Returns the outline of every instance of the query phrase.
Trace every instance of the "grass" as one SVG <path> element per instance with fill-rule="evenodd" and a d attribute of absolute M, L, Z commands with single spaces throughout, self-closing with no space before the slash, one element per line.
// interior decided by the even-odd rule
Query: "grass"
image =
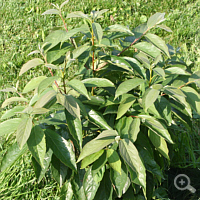
<path fill-rule="evenodd" d="M 105 14 L 105 18 L 101 20 L 101 24 L 105 27 L 114 23 L 124 24 L 128 26 L 132 29 L 141 23 L 146 21 L 150 16 L 156 12 L 166 12 L 166 20 L 165 24 L 171 28 L 173 32 L 170 34 L 156 28 L 155 32 L 159 35 L 165 38 L 168 43 L 176 48 L 180 47 L 181 55 L 188 64 L 193 63 L 193 71 L 200 70 L 200 0 L 193 1 L 185 0 L 181 1 L 175 0 L 169 0 L 161 2 L 160 0 L 123 0 L 125 1 L 117 0 L 110 1 L 104 0 L 95 0 L 91 1 L 81 0 L 74 0 L 69 2 L 65 9 L 64 15 L 70 12 L 80 10 L 88 14 L 91 10 L 104 9 L 106 8 L 110 10 Z M 18 73 L 22 65 L 29 60 L 32 56 L 27 56 L 30 52 L 38 48 L 38 44 L 42 43 L 44 39 L 53 28 L 62 26 L 61 20 L 56 16 L 52 15 L 42 16 L 41 14 L 48 9 L 52 8 L 51 2 L 61 4 L 64 0 L 29 0 L 25 1 L 21 0 L 0 0 L 0 17 L 0 25 L 0 89 L 16 85 L 17 80 L 25 79 L 28 81 L 34 76 L 45 73 L 38 68 L 37 72 L 32 74 L 31 69 L 26 77 L 18 77 Z M 60 191 L 58 186 L 51 177 L 46 177 L 38 186 L 31 164 L 31 155 L 28 153 L 8 171 L 0 174 L 0 199 L 57 199 Z M 177 145 L 173 157 L 172 162 L 177 166 L 197 166 L 200 161 L 198 158 L 200 154 L 199 149 L 199 121 L 195 121 L 194 126 L 194 133 L 190 135 L 185 131 L 180 133 L 176 140 Z M 7 138 L 0 138 L 0 160 L 13 141 Z M 80 22 L 76 20 L 67 21 L 69 31 L 73 26 L 78 26 Z M 0 92 L 0 105 L 4 99 L 11 96 L 11 94 Z M 111 15 L 114 19 L 114 22 L 110 20 Z M 23 84 L 18 86 L 23 89 Z M 188 145 L 192 147 L 188 149 Z M 179 142 L 181 138 L 181 145 Z"/>

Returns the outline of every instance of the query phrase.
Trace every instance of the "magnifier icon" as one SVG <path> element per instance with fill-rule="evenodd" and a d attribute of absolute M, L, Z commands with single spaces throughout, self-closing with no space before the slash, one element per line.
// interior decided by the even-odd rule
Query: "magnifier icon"
<path fill-rule="evenodd" d="M 182 191 L 187 189 L 188 190 L 192 193 L 195 193 L 196 191 L 196 189 L 190 185 L 190 179 L 187 175 L 183 174 L 180 174 L 176 176 L 174 180 L 174 185 L 178 190 L 182 190 Z M 178 183 L 182 186 L 184 187 L 182 187 L 178 186 L 177 183 Z"/>

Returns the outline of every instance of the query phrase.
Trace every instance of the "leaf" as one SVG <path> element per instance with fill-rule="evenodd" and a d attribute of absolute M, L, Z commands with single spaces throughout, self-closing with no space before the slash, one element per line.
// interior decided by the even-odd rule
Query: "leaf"
<path fill-rule="evenodd" d="M 115 150 L 111 149 L 107 149 L 106 154 L 107 152 L 107 159 L 110 166 L 121 175 L 121 161 L 119 157 L 117 152 Z"/>
<path fill-rule="evenodd" d="M 101 25 L 98 23 L 93 22 L 92 25 L 93 32 L 95 37 L 99 43 L 101 42 L 103 35 L 103 31 Z"/>
<path fill-rule="evenodd" d="M 162 137 L 170 143 L 173 144 L 173 142 L 169 133 L 166 126 L 152 117 L 147 115 L 139 115 L 138 117 L 144 118 L 143 119 L 144 121 L 143 122 L 148 128 L 158 135 Z"/>
<path fill-rule="evenodd" d="M 2 115 L 1 120 L 4 120 L 14 116 L 15 115 L 19 112 L 23 111 L 25 108 L 24 106 L 15 106 L 15 107 L 9 110 L 8 110 Z"/>
<path fill-rule="evenodd" d="M 49 129 L 46 129 L 45 132 L 46 137 L 46 141 L 48 145 L 52 149 L 54 154 L 55 154 L 57 158 L 67 166 L 73 170 L 77 171 L 77 167 L 75 161 L 75 155 L 72 149 L 72 145 L 66 140 L 57 133 Z"/>
<path fill-rule="evenodd" d="M 141 160 L 138 152 L 136 148 L 132 142 L 130 140 L 126 139 L 121 139 L 119 142 L 119 148 L 121 157 L 122 157 L 127 164 L 136 174 L 141 186 L 145 189 L 146 187 L 146 175 L 145 168 Z"/>
<path fill-rule="evenodd" d="M 118 119 L 122 117 L 132 105 L 135 101 L 137 99 L 133 96 L 131 96 L 125 99 L 125 100 L 120 103 L 117 114 L 117 118 L 115 119 Z"/>
<path fill-rule="evenodd" d="M 192 75 L 190 73 L 181 68 L 177 67 L 169 67 L 171 68 L 166 68 L 165 71 L 166 74 L 171 74 L 186 75 Z"/>
<path fill-rule="evenodd" d="M 69 2 L 69 0 L 68 0 L 64 1 L 60 6 L 60 9 L 63 9 L 61 8 Z"/>
<path fill-rule="evenodd" d="M 45 79 L 46 79 L 46 76 L 40 76 L 32 79 L 30 79 L 32 80 L 28 82 L 23 90 L 22 94 L 23 93 L 28 93 L 28 92 L 33 90 L 38 87 L 39 84 Z"/>
<path fill-rule="evenodd" d="M 50 111 L 51 110 L 49 110 L 45 108 L 33 108 L 32 112 L 30 113 L 33 114 L 44 114 Z"/>
<path fill-rule="evenodd" d="M 22 66 L 21 70 L 20 71 L 19 76 L 20 76 L 27 71 L 32 68 L 40 65 L 44 64 L 44 61 L 38 58 L 33 58 L 35 59 L 30 60 Z"/>
<path fill-rule="evenodd" d="M 145 33 L 145 38 L 158 48 L 170 58 L 170 56 L 168 48 L 164 40 L 163 40 L 158 36 L 154 34 L 148 33 L 146 35 Z"/>
<path fill-rule="evenodd" d="M 24 119 L 23 119 L 17 128 L 16 137 L 17 141 L 19 145 L 19 148 L 22 149 L 22 148 L 27 141 L 30 135 L 32 127 L 32 118 L 26 118 Z"/>
<path fill-rule="evenodd" d="M 57 99 L 58 103 L 59 103 L 66 108 L 69 113 L 75 117 L 78 117 L 76 118 L 80 119 L 80 108 L 77 102 L 75 101 L 73 96 L 71 95 L 65 95 L 58 93 L 56 97 L 57 97 Z"/>
<path fill-rule="evenodd" d="M 147 112 L 147 109 L 155 102 L 159 95 L 160 91 L 152 88 L 148 88 L 145 92 L 142 98 L 142 107 L 143 107 L 145 112 Z"/>
<path fill-rule="evenodd" d="M 89 78 L 82 80 L 82 84 L 83 82 L 85 86 L 88 87 L 115 87 L 113 83 L 109 80 L 104 78 Z"/>
<path fill-rule="evenodd" d="M 169 152 L 166 141 L 161 137 L 153 132 L 154 131 L 149 130 L 148 135 L 152 143 L 156 148 L 163 156 L 169 160 L 168 152 L 169 154 Z"/>
<path fill-rule="evenodd" d="M 86 45 L 81 45 L 83 46 L 80 46 L 74 50 L 73 49 L 72 55 L 73 53 L 73 59 L 76 59 L 77 58 L 82 54 L 88 50 L 92 48 L 91 47 Z"/>
<path fill-rule="evenodd" d="M 59 14 L 59 10 L 55 9 L 50 9 L 48 10 L 43 13 L 42 14 L 42 15 L 51 14 L 58 14 L 59 16 L 60 12 Z"/>
<path fill-rule="evenodd" d="M 32 155 L 41 166 L 43 168 L 45 168 L 44 164 L 44 160 L 46 151 L 46 142 L 44 133 L 41 127 L 37 125 L 32 128 L 30 136 L 27 142 L 29 150 L 30 150 Z"/>
<path fill-rule="evenodd" d="M 56 98 L 56 94 L 55 89 L 54 91 L 53 89 L 49 91 L 39 98 L 39 100 L 35 103 L 34 108 L 41 108 L 45 106 L 49 103 Z"/>
<path fill-rule="evenodd" d="M 138 133 L 139 133 L 140 129 L 140 119 L 138 118 L 134 118 L 131 124 L 130 125 L 128 133 L 129 139 L 132 140 L 130 141 L 134 143 L 136 141 Z"/>
<path fill-rule="evenodd" d="M 124 188 L 127 181 L 128 175 L 127 169 L 125 165 L 123 163 L 121 170 L 121 174 L 118 172 L 112 169 L 110 171 L 110 175 L 111 181 L 114 186 L 115 191 L 116 191 L 118 198 L 122 198 L 121 197 L 123 193 L 123 188 Z"/>
<path fill-rule="evenodd" d="M 83 150 L 82 149 L 82 127 L 81 120 L 73 116 L 65 109 L 65 114 L 68 127 L 70 131 L 70 133 L 72 136 L 76 141 L 79 146 L 78 147 L 79 151 Z"/>
<path fill-rule="evenodd" d="M 153 26 L 157 25 L 165 20 L 164 15 L 165 17 L 165 13 L 157 13 L 153 15 L 148 19 L 147 24 L 148 28 L 152 28 Z"/>
<path fill-rule="evenodd" d="M 140 38 L 144 33 L 148 31 L 148 28 L 146 23 L 145 23 L 143 24 L 142 24 L 137 27 L 133 29 L 133 32 L 136 38 Z"/>
<path fill-rule="evenodd" d="M 194 73 L 190 76 L 189 81 L 191 81 L 189 82 L 194 81 L 197 86 L 200 87 L 200 71 L 198 71 Z"/>
<path fill-rule="evenodd" d="M 14 88 L 8 88 L 0 90 L 0 91 L 5 92 L 17 92 L 17 89 L 13 87 Z"/>
<path fill-rule="evenodd" d="M 73 192 L 71 182 L 67 181 L 63 184 L 63 185 L 61 189 L 60 198 L 60 200 L 72 200 L 73 196 Z"/>
<path fill-rule="evenodd" d="M 158 74 L 158 75 L 164 79 L 165 79 L 165 71 L 160 67 L 156 67 L 152 69 L 154 70 L 153 71 Z"/>
<path fill-rule="evenodd" d="M 38 183 L 40 183 L 40 182 L 45 175 L 45 174 L 49 167 L 49 163 L 50 164 L 53 152 L 49 147 L 45 155 L 44 159 L 43 163 L 44 161 L 44 168 L 41 168 L 41 167 L 37 162 L 34 157 L 32 157 L 32 161 L 35 173 L 37 180 Z"/>
<path fill-rule="evenodd" d="M 80 154 L 78 159 L 77 162 L 81 161 L 84 158 L 90 155 L 99 151 L 105 147 L 106 146 L 115 141 L 115 137 L 118 135 L 116 131 L 114 130 L 106 130 L 101 133 L 94 139 L 87 143 L 83 148 L 81 154 Z"/>
<path fill-rule="evenodd" d="M 119 32 L 126 33 L 129 35 L 134 35 L 128 27 L 122 25 L 116 24 L 114 25 L 112 25 L 106 28 L 105 31 L 115 32 Z"/>
<path fill-rule="evenodd" d="M 140 85 L 146 81 L 144 79 L 136 78 L 132 78 L 134 79 L 130 79 L 125 81 L 120 84 L 115 93 L 115 99 L 119 96 L 126 93 Z"/>
<path fill-rule="evenodd" d="M 103 148 L 102 150 L 101 150 L 86 157 L 82 160 L 81 165 L 81 169 L 85 168 L 92 163 L 98 159 L 104 152 Z"/>
<path fill-rule="evenodd" d="M 22 101 L 23 102 L 27 102 L 29 101 L 25 98 L 21 97 L 13 97 L 6 99 L 3 103 L 1 107 L 2 108 L 3 108 L 10 104 L 14 102 Z"/>
<path fill-rule="evenodd" d="M 79 18 L 80 17 L 84 19 L 89 19 L 89 17 L 87 15 L 80 11 L 74 11 L 76 12 L 69 13 L 67 16 L 67 18 Z"/>
<path fill-rule="evenodd" d="M 90 98 L 88 94 L 87 90 L 85 86 L 80 80 L 74 79 L 72 80 L 66 83 L 73 88 L 75 90 L 86 97 L 90 100 Z"/>
<path fill-rule="evenodd" d="M 187 101 L 196 112 L 200 115 L 200 96 L 198 92 L 191 87 L 185 86 L 186 87 L 182 87 L 181 89 L 184 93 L 186 95 L 186 99 Z"/>
<path fill-rule="evenodd" d="M 160 25 L 155 26 L 158 27 L 168 32 L 172 32 L 172 30 L 168 27 L 165 25 L 162 24 Z"/>
<path fill-rule="evenodd" d="M 18 142 L 16 142 L 12 144 L 7 151 L 2 160 L 1 163 L 0 171 L 2 172 L 6 170 L 6 169 L 11 167 L 27 150 L 27 145 L 23 145 L 25 146 L 21 149 L 19 149 L 19 147 L 17 143 Z"/>
<path fill-rule="evenodd" d="M 54 81 L 58 79 L 58 77 L 54 76 L 50 77 L 48 77 L 43 80 L 39 83 L 38 87 L 37 91 L 38 89 L 38 94 L 40 94 L 47 88 L 51 85 L 52 85 Z"/>

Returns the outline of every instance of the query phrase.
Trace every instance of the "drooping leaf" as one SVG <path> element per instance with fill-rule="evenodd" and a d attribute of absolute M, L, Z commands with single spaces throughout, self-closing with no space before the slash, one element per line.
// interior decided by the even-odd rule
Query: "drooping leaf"
<path fill-rule="evenodd" d="M 46 79 L 46 76 L 40 76 L 32 79 L 30 79 L 32 80 L 28 82 L 23 90 L 22 94 L 23 93 L 27 93 L 33 90 L 38 87 L 39 84 L 45 79 Z"/>
<path fill-rule="evenodd" d="M 115 119 L 118 119 L 123 116 L 132 105 L 135 101 L 137 99 L 133 96 L 129 96 L 129 97 L 125 99 L 125 100 L 120 103 L 117 114 L 117 118 Z"/>
<path fill-rule="evenodd" d="M 130 125 L 128 133 L 129 139 L 133 142 L 135 142 L 137 138 L 137 136 L 140 130 L 140 119 L 138 118 L 134 118 L 131 124 Z"/>
<path fill-rule="evenodd" d="M 3 108 L 10 104 L 14 102 L 20 101 L 24 102 L 28 102 L 29 101 L 25 98 L 21 97 L 12 97 L 7 99 L 3 102 L 3 103 L 1 107 Z"/>
<path fill-rule="evenodd" d="M 89 142 L 84 146 L 80 155 L 77 161 L 78 162 L 82 160 L 84 158 L 90 155 L 99 151 L 105 147 L 106 146 L 115 141 L 115 137 L 118 135 L 116 131 L 114 130 L 108 130 L 104 131 L 100 134 L 94 139 Z"/>
<path fill-rule="evenodd" d="M 88 87 L 115 87 L 113 83 L 109 80 L 104 78 L 90 78 L 82 80 L 82 84 L 83 82 L 85 86 Z"/>
<path fill-rule="evenodd" d="M 153 26 L 157 25 L 165 20 L 164 15 L 165 17 L 165 13 L 157 13 L 153 15 L 148 19 L 147 24 L 148 28 L 152 28 Z"/>
<path fill-rule="evenodd" d="M 22 119 L 20 118 L 13 118 L 15 119 L 10 119 L 5 121 L 1 123 L 0 124 L 0 136 L 3 136 L 5 134 L 9 134 L 17 130 L 18 125 L 21 123 Z"/>
<path fill-rule="evenodd" d="M 142 105 L 145 111 L 146 112 L 149 107 L 155 102 L 159 95 L 160 91 L 152 88 L 148 88 L 145 92 L 142 98 Z"/>
<path fill-rule="evenodd" d="M 32 128 L 30 136 L 27 142 L 29 150 L 30 150 L 32 155 L 41 166 L 43 168 L 45 168 L 44 164 L 44 160 L 46 151 L 46 142 L 44 133 L 41 127 L 37 125 Z"/>
<path fill-rule="evenodd" d="M 44 64 L 44 61 L 38 58 L 33 58 L 35 59 L 30 60 L 22 66 L 21 70 L 20 71 L 19 76 L 20 76 L 27 71 L 32 68 L 40 65 Z"/>
<path fill-rule="evenodd" d="M 169 160 L 168 152 L 169 154 L 169 152 L 166 141 L 161 137 L 153 132 L 154 131 L 149 130 L 148 133 L 148 135 L 152 143 L 156 148 L 163 156 Z"/>
<path fill-rule="evenodd" d="M 76 141 L 78 145 L 78 148 L 81 152 L 82 148 L 82 127 L 81 120 L 73 116 L 65 109 L 65 114 L 68 127 L 70 131 L 70 133 L 72 136 Z"/>
<path fill-rule="evenodd" d="M 119 157 L 117 152 L 116 151 L 112 149 L 109 149 L 106 151 L 107 155 L 107 159 L 109 164 L 115 171 L 119 172 L 120 175 L 121 173 L 121 161 Z"/>
<path fill-rule="evenodd" d="M 51 14 L 58 14 L 59 16 L 60 12 L 59 14 L 59 10 L 55 9 L 50 9 L 48 10 L 43 13 L 42 14 L 42 15 Z"/>
<path fill-rule="evenodd" d="M 93 22 L 92 25 L 93 32 L 95 37 L 99 43 L 101 42 L 103 34 L 103 31 L 101 25 L 98 23 Z"/>
<path fill-rule="evenodd" d="M 2 115 L 1 120 L 4 120 L 14 116 L 15 115 L 19 112 L 23 111 L 25 108 L 24 106 L 15 106 L 15 107 L 9 110 L 8 110 Z"/>
<path fill-rule="evenodd" d="M 168 49 L 167 45 L 166 45 L 164 40 L 163 40 L 158 36 L 154 34 L 148 33 L 146 34 L 145 35 L 145 39 L 146 37 L 148 41 L 149 41 L 163 52 L 170 58 L 169 50 Z"/>
<path fill-rule="evenodd" d="M 2 172 L 13 165 L 27 150 L 27 145 L 23 145 L 25 146 L 21 149 L 19 147 L 16 141 L 15 143 L 11 145 L 13 146 L 10 146 L 8 150 L 4 156 L 1 162 L 1 164 L 0 171 Z"/>
<path fill-rule="evenodd" d="M 57 99 L 58 103 L 59 103 L 65 107 L 69 113 L 75 117 L 78 117 L 76 118 L 80 119 L 80 109 L 78 103 L 75 101 L 73 96 L 71 95 L 65 95 L 58 93 L 56 97 L 57 97 Z"/>
<path fill-rule="evenodd" d="M 140 85 L 146 81 L 144 79 L 136 78 L 132 78 L 134 79 L 130 79 L 125 81 L 120 84 L 116 91 L 115 95 L 115 99 L 119 96 L 126 93 Z"/>
<path fill-rule="evenodd" d="M 81 94 L 85 96 L 90 100 L 90 98 L 88 94 L 87 90 L 84 84 L 80 80 L 74 79 L 68 82 L 66 83 L 73 88 L 75 90 Z"/>
<path fill-rule="evenodd" d="M 30 118 L 27 118 L 23 119 L 17 128 L 16 137 L 18 144 L 19 144 L 19 148 L 22 149 L 22 148 L 27 141 L 30 135 L 32 127 L 32 118 L 28 117 Z"/>

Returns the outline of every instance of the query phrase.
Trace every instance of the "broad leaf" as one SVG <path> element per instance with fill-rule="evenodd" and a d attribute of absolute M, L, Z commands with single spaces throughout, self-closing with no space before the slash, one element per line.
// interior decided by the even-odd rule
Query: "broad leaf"
<path fill-rule="evenodd" d="M 75 155 L 72 149 L 72 146 L 69 141 L 66 140 L 57 133 L 49 129 L 48 128 L 45 132 L 46 137 L 46 141 L 48 145 L 52 149 L 54 154 L 55 154 L 57 158 L 67 166 L 73 170 L 77 171 L 77 168 L 75 160 Z"/>
<path fill-rule="evenodd" d="M 115 141 L 115 137 L 118 135 L 116 131 L 114 130 L 107 130 L 105 131 L 104 131 L 100 134 L 94 139 L 89 142 L 84 146 L 80 155 L 77 161 L 78 162 L 82 160 L 84 158 L 90 155 L 99 151 L 111 143 Z"/>
<path fill-rule="evenodd" d="M 10 104 L 14 102 L 22 101 L 23 102 L 27 102 L 29 101 L 25 98 L 21 97 L 12 97 L 7 99 L 3 102 L 3 103 L 1 107 L 3 108 Z"/>
<path fill-rule="evenodd" d="M 16 106 L 13 108 L 8 110 L 2 115 L 1 120 L 4 120 L 14 116 L 15 115 L 19 112 L 23 111 L 25 108 L 24 106 Z"/>
<path fill-rule="evenodd" d="M 35 59 L 30 60 L 25 64 L 23 65 L 20 71 L 19 76 L 20 76 L 27 71 L 32 68 L 40 65 L 44 64 L 44 61 L 38 58 L 33 58 Z"/>
<path fill-rule="evenodd" d="M 91 47 L 86 45 L 81 45 L 83 46 L 80 46 L 73 51 L 72 53 L 73 55 L 73 59 L 76 59 L 77 58 L 82 54 L 88 50 L 92 48 Z"/>
<path fill-rule="evenodd" d="M 103 31 L 100 24 L 98 23 L 93 22 L 92 25 L 93 32 L 95 37 L 99 43 L 101 42 L 103 35 Z"/>
<path fill-rule="evenodd" d="M 169 67 L 171 68 L 166 68 L 165 71 L 166 74 L 171 74 L 186 75 L 192 75 L 190 73 L 179 67 Z"/>
<path fill-rule="evenodd" d="M 40 126 L 37 125 L 32 128 L 30 136 L 27 142 L 29 149 L 30 150 L 32 155 L 41 166 L 43 168 L 45 168 L 44 163 L 44 159 L 46 151 L 46 143 L 45 136 L 43 131 L 40 127 Z"/>
<path fill-rule="evenodd" d="M 106 28 L 105 31 L 115 32 L 119 32 L 126 33 L 129 35 L 134 35 L 128 27 L 122 25 L 116 24 L 114 25 L 112 25 Z"/>
<path fill-rule="evenodd" d="M 148 19 L 147 24 L 148 28 L 151 28 L 156 25 L 164 21 L 165 20 L 164 15 L 165 17 L 165 13 L 157 13 L 153 15 Z"/>
<path fill-rule="evenodd" d="M 26 118 L 22 120 L 17 129 L 16 136 L 17 141 L 19 145 L 19 148 L 22 149 L 22 148 L 27 141 L 30 135 L 32 127 L 32 118 L 28 117 L 30 118 Z"/>
<path fill-rule="evenodd" d="M 15 119 L 10 119 L 1 123 L 0 124 L 0 136 L 3 136 L 5 134 L 9 134 L 17 130 L 17 126 L 18 127 L 22 120 L 21 118 L 13 118 Z"/>
<path fill-rule="evenodd" d="M 23 145 L 25 146 L 21 149 L 19 149 L 19 147 L 16 141 L 15 143 L 10 146 L 3 158 L 1 162 L 1 164 L 0 171 L 2 172 L 13 165 L 27 150 L 27 145 Z"/>
<path fill-rule="evenodd" d="M 72 200 L 73 196 L 73 192 L 71 182 L 67 181 L 66 181 L 62 187 L 60 195 L 60 200 Z"/>
<path fill-rule="evenodd" d="M 142 24 L 137 27 L 133 29 L 134 34 L 136 38 L 140 38 L 144 33 L 148 31 L 148 28 L 146 23 L 145 23 L 143 24 Z"/>
<path fill-rule="evenodd" d="M 115 150 L 111 149 L 109 149 L 106 151 L 107 155 L 107 159 L 110 166 L 121 175 L 121 161 L 118 154 Z"/>
<path fill-rule="evenodd" d="M 165 79 L 165 71 L 160 67 L 157 67 L 153 68 L 153 71 L 157 74 L 164 79 Z"/>
<path fill-rule="evenodd" d="M 140 119 L 138 118 L 134 118 L 131 124 L 130 125 L 128 133 L 129 139 L 134 143 L 136 141 L 138 133 L 139 133 L 140 129 Z"/>
<path fill-rule="evenodd" d="M 82 84 L 83 82 L 85 86 L 88 87 L 115 87 L 113 83 L 109 80 L 104 78 L 90 78 L 82 80 Z"/>
<path fill-rule="evenodd" d="M 59 10 L 55 9 L 50 9 L 48 10 L 43 13 L 42 14 L 42 15 L 51 14 L 58 14 L 59 16 L 60 12 L 59 14 Z"/>
<path fill-rule="evenodd" d="M 135 79 L 131 79 L 127 80 L 120 84 L 116 91 L 115 95 L 115 99 L 119 96 L 126 93 L 140 85 L 146 81 L 143 79 L 137 78 L 133 78 Z"/>
<path fill-rule="evenodd" d="M 67 18 L 78 18 L 81 17 L 79 18 L 89 19 L 89 17 L 87 15 L 80 11 L 74 11 L 76 12 L 69 13 L 67 16 Z"/>

